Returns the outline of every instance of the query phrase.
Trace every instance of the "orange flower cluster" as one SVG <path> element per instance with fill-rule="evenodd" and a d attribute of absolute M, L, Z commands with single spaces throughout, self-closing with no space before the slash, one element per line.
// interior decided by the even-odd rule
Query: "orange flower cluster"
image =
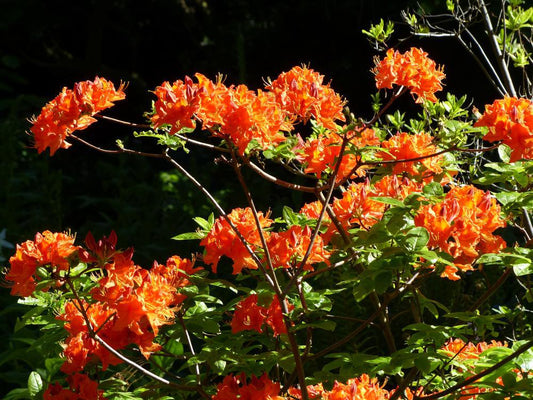
<path fill-rule="evenodd" d="M 215 222 L 210 232 L 200 243 L 205 249 L 204 262 L 212 266 L 213 272 L 217 273 L 217 266 L 219 261 L 222 256 L 227 256 L 233 260 L 233 274 L 239 274 L 243 268 L 256 269 L 258 268 L 254 261 L 239 237 L 225 218 L 219 217 Z M 261 239 L 254 219 L 253 212 L 250 208 L 236 208 L 227 216 L 240 233 L 253 251 L 261 248 Z M 262 228 L 267 228 L 274 222 L 259 211 L 258 216 Z"/>
<path fill-rule="evenodd" d="M 388 88 L 390 89 L 395 85 L 406 87 L 416 96 L 416 102 L 421 103 L 425 100 L 436 102 L 435 92 L 442 90 L 442 81 L 446 75 L 442 71 L 442 67 L 437 67 L 435 62 L 428 57 L 427 53 L 420 49 L 416 48 L 412 48 L 403 54 L 390 48 L 382 60 L 376 60 L 376 65 L 373 71 L 376 81 L 376 85 L 378 89 Z"/>
<path fill-rule="evenodd" d="M 460 270 L 464 271 L 473 270 L 472 264 L 481 254 L 497 252 L 506 246 L 502 238 L 493 234 L 496 229 L 506 225 L 500 214 L 500 208 L 489 192 L 484 192 L 469 185 L 461 187 L 455 186 L 447 194 L 442 202 L 434 205 L 425 205 L 420 208 L 414 220 L 416 225 L 426 228 L 430 234 L 429 247 L 438 248 L 454 257 L 454 265 L 446 266 L 442 276 L 455 281 L 461 278 L 456 274 Z"/>
<path fill-rule="evenodd" d="M 212 400 L 278 400 L 301 399 L 302 394 L 300 389 L 292 387 L 288 389 L 288 396 L 280 396 L 280 385 L 271 381 L 265 373 L 261 378 L 252 377 L 250 383 L 246 383 L 244 373 L 239 376 L 229 375 L 224 378 L 223 382 L 217 386 L 217 394 L 212 397 Z M 324 390 L 322 383 L 307 386 L 307 392 L 310 399 L 321 400 L 388 400 L 395 390 L 389 391 L 383 388 L 384 384 L 380 384 L 376 378 L 370 378 L 368 375 L 364 374 L 359 377 L 348 380 L 345 384 L 336 381 L 331 390 Z M 408 399 L 414 399 L 413 391 L 406 389 L 405 394 Z M 423 393 L 419 390 L 416 395 L 423 395 Z"/>
<path fill-rule="evenodd" d="M 480 342 L 477 344 L 470 342 L 466 343 L 461 339 L 458 338 L 454 339 L 450 339 L 441 349 L 445 354 L 458 360 L 475 359 L 479 359 L 479 355 L 485 351 L 490 348 L 497 347 L 507 347 L 507 344 L 497 341 L 493 340 L 489 343 L 484 342 Z"/>
<path fill-rule="evenodd" d="M 308 226 L 303 227 L 296 225 L 292 225 L 288 230 L 277 233 L 271 233 L 268 242 L 268 246 L 273 267 L 275 268 L 280 267 L 286 268 L 293 267 L 299 267 L 299 262 L 303 259 L 310 244 L 312 231 Z M 321 236 L 317 235 L 315 239 L 306 263 L 303 267 L 304 270 L 313 270 L 312 264 L 323 262 L 329 265 L 329 258 L 332 253 L 325 249 L 323 240 Z"/>
<path fill-rule="evenodd" d="M 185 128 L 196 128 L 196 121 L 201 121 L 203 129 L 209 130 L 214 136 L 230 140 L 238 149 L 242 156 L 253 139 L 263 150 L 284 141 L 285 137 L 282 131 L 288 132 L 293 129 L 293 124 L 299 120 L 306 121 L 312 117 L 325 126 L 332 129 L 336 127 L 334 120 L 345 120 L 342 113 L 343 101 L 329 86 L 322 84 L 323 76 L 306 68 L 295 67 L 288 72 L 284 73 L 267 87 L 267 91 L 251 91 L 244 85 L 226 87 L 218 78 L 216 83 L 199 74 L 194 75 L 199 83 L 195 83 L 187 76 L 184 81 L 178 80 L 172 84 L 165 82 L 154 91 L 157 98 L 151 120 L 155 129 L 166 125 L 170 126 L 170 134 L 174 134 Z"/>
<path fill-rule="evenodd" d="M 386 204 L 372 199 L 372 197 L 389 197 L 403 200 L 409 194 L 422 191 L 422 184 L 404 177 L 402 180 L 398 179 L 396 175 L 387 175 L 372 185 L 368 181 L 360 183 L 352 183 L 343 193 L 342 197 L 334 200 L 332 204 L 332 209 L 337 220 L 344 229 L 355 226 L 367 229 L 379 221 L 380 221 L 387 208 Z M 310 218 L 317 218 L 322 207 L 319 201 L 305 205 L 299 212 Z M 331 238 L 337 231 L 337 227 L 329 220 L 323 221 L 328 227 L 326 232 L 322 235 L 323 242 L 328 243 Z"/>
<path fill-rule="evenodd" d="M 63 88 L 59 95 L 43 107 L 39 116 L 31 120 L 32 124 L 31 131 L 34 135 L 35 145 L 39 153 L 49 147 L 51 156 L 60 148 L 67 148 L 71 145 L 65 140 L 72 132 L 84 129 L 97 120 L 92 117 L 99 112 L 112 106 L 114 101 L 125 99 L 124 86 L 122 82 L 117 90 L 112 83 L 103 78 L 96 77 L 94 81 L 87 81 L 76 83 L 72 89 Z"/>
<path fill-rule="evenodd" d="M 98 390 L 98 383 L 90 379 L 87 375 L 81 374 L 75 374 L 68 377 L 67 380 L 71 389 L 65 389 L 58 383 L 50 384 L 43 394 L 43 400 L 107 400 L 103 395 L 104 390 Z"/>
<path fill-rule="evenodd" d="M 29 296 L 33 293 L 39 280 L 39 278 L 36 272 L 38 267 L 44 267 L 48 269 L 52 277 L 56 277 L 56 284 L 61 285 L 62 281 L 58 274 L 61 271 L 65 271 L 69 269 L 69 257 L 78 252 L 79 247 L 74 245 L 74 237 L 63 233 L 53 233 L 49 231 L 41 233 L 37 233 L 33 242 L 29 240 L 21 244 L 16 246 L 16 253 L 10 259 L 10 269 L 5 279 L 14 283 L 11 290 L 11 295 L 16 295 L 24 297 Z"/>
<path fill-rule="evenodd" d="M 208 235 L 199 243 L 206 248 L 203 261 L 212 266 L 213 272 L 217 273 L 217 266 L 221 256 L 227 256 L 233 260 L 233 274 L 239 274 L 243 268 L 258 269 L 257 265 L 237 234 L 231 227 L 225 218 L 219 216 Z M 298 262 L 302 260 L 311 241 L 311 231 L 309 227 L 291 226 L 288 230 L 280 232 L 272 232 L 263 230 L 263 235 L 269 250 L 271 260 L 274 268 L 281 267 L 286 268 L 298 266 Z M 251 208 L 238 208 L 229 213 L 228 217 L 246 241 L 252 251 L 257 252 L 262 252 L 262 245 L 260 236 Z M 331 253 L 324 248 L 324 242 L 318 235 L 313 243 L 311 254 L 308 258 L 304 269 L 311 270 L 314 263 L 327 262 Z M 267 228 L 274 222 L 259 211 L 258 216 L 262 229 Z"/>
<path fill-rule="evenodd" d="M 345 121 L 342 111 L 345 103 L 337 93 L 327 85 L 323 84 L 324 76 L 311 69 L 295 66 L 290 71 L 281 73 L 278 77 L 267 86 L 267 89 L 275 93 L 277 100 L 292 118 L 298 119 L 307 122 L 310 118 L 314 118 L 318 123 L 326 128 L 334 130 L 337 128 L 334 120 Z"/>
<path fill-rule="evenodd" d="M 263 307 L 258 305 L 258 296 L 253 294 L 237 304 L 231 323 L 232 333 L 236 333 L 245 330 L 254 330 L 260 333 L 263 332 L 262 327 L 265 323 L 272 328 L 274 337 L 279 335 L 288 332 L 283 319 L 283 315 L 278 296 L 274 296 L 269 307 Z M 290 304 L 286 301 L 289 311 L 295 308 Z"/>
<path fill-rule="evenodd" d="M 437 152 L 437 148 L 433 143 L 433 139 L 431 135 L 424 133 L 420 133 L 412 135 L 404 132 L 402 132 L 381 143 L 381 147 L 387 151 L 379 151 L 376 155 L 386 161 L 417 159 L 416 161 L 398 162 L 392 164 L 392 174 L 406 174 L 410 177 L 419 180 L 427 180 L 432 178 L 432 176 L 442 173 L 443 155 L 431 156 Z"/>
<path fill-rule="evenodd" d="M 319 135 L 319 138 L 311 138 L 307 140 L 295 149 L 297 153 L 296 159 L 300 162 L 305 165 L 305 173 L 315 173 L 319 179 L 325 171 L 331 172 L 334 171 L 336 163 L 339 157 L 342 146 L 342 138 L 336 133 L 329 132 Z M 368 146 L 378 146 L 380 142 L 372 129 L 365 129 L 357 133 L 351 132 L 346 132 L 349 137 L 353 136 L 343 156 L 337 177 L 337 181 L 347 178 L 351 178 L 357 176 L 361 177 L 365 175 L 365 169 L 363 166 L 356 168 L 361 158 L 351 152 L 345 153 L 355 148 L 359 149 Z"/>
<path fill-rule="evenodd" d="M 485 135 L 483 139 L 491 142 L 501 141 L 512 149 L 510 160 L 512 162 L 522 159 L 533 159 L 533 102 L 525 98 L 507 97 L 495 101 L 490 105 L 486 105 L 484 113 L 474 126 L 484 126 L 489 128 L 489 132 Z"/>
<path fill-rule="evenodd" d="M 212 396 L 212 400 L 233 400 L 237 399 L 242 400 L 284 400 L 284 398 L 279 396 L 280 388 L 280 384 L 272 382 L 268 377 L 266 373 L 259 378 L 252 376 L 250 382 L 246 384 L 246 378 L 243 372 L 240 376 L 228 375 L 224 379 L 217 387 L 217 391 L 216 395 Z"/>
<path fill-rule="evenodd" d="M 481 353 L 491 348 L 498 347 L 507 347 L 508 344 L 492 340 L 490 343 L 482 342 L 475 344 L 471 342 L 466 343 L 461 339 L 450 339 L 441 349 L 446 355 L 453 358 L 458 361 L 472 361 L 474 362 L 480 358 Z M 475 400 L 483 397 L 477 395 L 493 391 L 493 389 L 485 387 L 467 386 L 461 392 L 461 400 Z M 503 381 L 500 376 L 495 382 L 503 386 Z M 522 376 L 519 370 L 514 370 L 514 371 L 520 379 Z M 473 374 L 475 373 L 475 366 L 474 364 L 469 372 Z"/>
<path fill-rule="evenodd" d="M 131 344 L 136 344 L 147 359 L 152 352 L 159 350 L 161 346 L 153 342 L 161 326 L 171 322 L 178 307 L 186 296 L 176 290 L 189 284 L 187 277 L 201 268 L 193 268 L 193 262 L 176 256 L 170 257 L 165 265 L 155 263 L 151 270 L 146 270 L 134 264 L 131 259 L 133 252 L 129 250 L 123 252 L 116 252 L 108 264 L 104 266 L 105 275 L 98 280 L 98 284 L 91 291 L 92 298 L 97 302 L 91 304 L 83 303 L 74 300 L 66 304 L 65 311 L 57 318 L 66 322 L 64 327 L 70 333 L 64 344 L 64 355 L 66 360 L 62 367 L 63 372 L 71 374 L 82 370 L 88 362 L 99 360 L 102 364 L 104 370 L 110 365 L 118 364 L 122 361 L 115 357 L 94 338 L 91 331 L 97 331 L 99 336 L 114 349 L 119 350 Z M 87 326 L 86 317 L 90 322 L 91 327 Z"/>

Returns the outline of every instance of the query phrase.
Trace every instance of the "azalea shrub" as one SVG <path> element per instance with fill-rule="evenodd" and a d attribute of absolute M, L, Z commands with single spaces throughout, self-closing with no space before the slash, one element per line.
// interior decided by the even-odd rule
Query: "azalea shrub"
<path fill-rule="evenodd" d="M 527 308 L 533 299 L 531 288 L 533 227 L 529 216 L 533 205 L 533 101 L 515 89 L 510 76 L 492 78 L 502 96 L 478 111 L 466 99 L 444 91 L 445 69 L 421 48 L 385 49 L 393 29 L 382 22 L 365 32 L 384 50 L 371 70 L 378 92 L 372 96 L 373 116 L 354 113 L 330 80 L 308 66 L 295 66 L 256 89 L 199 73 L 157 86 L 145 123 L 123 122 L 102 113 L 126 98 L 126 85 L 98 77 L 64 89 L 30 121 L 35 150 L 57 156 L 74 144 L 105 153 L 155 158 L 168 162 L 213 204 L 213 214 L 196 216 L 197 231 L 180 233 L 173 239 L 197 241 L 198 251 L 191 255 L 170 255 L 165 262 L 154 261 L 152 266 L 137 266 L 133 248 L 119 248 L 116 233 L 96 239 L 89 231 L 83 240 L 73 233 L 44 231 L 17 245 L 4 278 L 14 296 L 29 308 L 18 326 L 39 326 L 44 364 L 29 374 L 27 388 L 14 389 L 6 398 L 81 399 L 360 399 L 527 399 L 532 397 L 533 342 Z M 212 153 L 218 167 L 230 168 L 245 197 L 229 211 L 179 161 L 185 152 L 192 158 L 195 150 Z M 157 143 L 161 151 L 130 147 L 119 137 L 116 148 L 102 148 L 92 142 L 89 127 L 102 118 L 132 127 L 137 147 L 144 140 Z M 302 193 L 299 205 L 282 205 L 280 213 L 257 208 L 250 173 L 272 185 L 272 190 Z M 517 38 L 529 24 L 511 27 L 511 17 L 533 14 L 514 3 L 508 7 L 504 26 Z M 465 10 L 458 1 L 447 2 L 449 15 L 459 21 Z M 467 285 L 476 285 L 476 297 L 455 301 Z M 469 11 L 477 11 L 491 22 L 483 1 Z M 401 112 L 406 101 L 418 111 Z M 509 72 L 509 58 L 502 57 L 502 67 Z M 416 29 L 416 15 L 405 15 Z M 517 290 L 506 298 L 505 287 Z M 522 92 L 533 90 L 528 80 Z M 512 305 L 500 303 L 512 296 Z M 527 71 L 528 64 L 514 66 Z"/>

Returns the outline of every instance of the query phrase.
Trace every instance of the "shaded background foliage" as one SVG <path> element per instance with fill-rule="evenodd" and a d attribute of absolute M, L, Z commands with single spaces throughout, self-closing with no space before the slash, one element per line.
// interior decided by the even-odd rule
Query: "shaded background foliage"
<path fill-rule="evenodd" d="M 142 123 L 141 114 L 150 109 L 153 97 L 149 91 L 165 80 L 173 81 L 200 72 L 212 78 L 219 72 L 225 75 L 227 84 L 247 83 L 251 88 L 261 87 L 263 78 L 273 77 L 295 65 L 306 63 L 332 80 L 332 87 L 348 99 L 350 108 L 356 115 L 367 116 L 371 113 L 369 95 L 375 88 L 370 70 L 375 53 L 360 31 L 381 18 L 399 19 L 399 10 L 416 6 L 416 1 L 364 0 L 226 1 L 204 0 L 154 0 L 138 3 L 122 0 L 63 1 L 2 0 L 0 17 L 0 155 L 0 231 L 6 228 L 6 240 L 16 243 L 32 238 L 36 232 L 48 229 L 58 231 L 70 229 L 82 238 L 91 230 L 97 238 L 114 230 L 118 233 L 119 247 L 136 246 L 136 263 L 148 267 L 154 259 L 165 261 L 172 253 L 186 256 L 197 249 L 196 243 L 171 241 L 172 236 L 196 228 L 190 218 L 197 215 L 207 218 L 212 208 L 185 179 L 160 162 L 129 156 L 111 157 L 92 152 L 76 144 L 68 151 L 60 151 L 51 159 L 48 154 L 37 155 L 26 132 L 29 128 L 28 119 L 65 86 L 100 75 L 116 82 L 129 81 L 126 99 L 105 114 Z M 454 42 L 444 41 L 424 42 L 423 46 L 439 64 L 466 64 L 468 68 L 447 68 L 447 89 L 459 96 L 468 93 L 480 106 L 495 94 L 489 87 L 472 84 L 480 74 L 469 60 L 456 58 L 464 52 Z M 244 205 L 244 198 L 234 183 L 231 170 L 223 164 L 214 169 L 213 153 L 195 148 L 190 156 L 183 157 L 183 163 L 212 191 L 225 207 Z M 27 376 L 21 366 L 13 365 L 5 356 L 16 349 L 7 341 L 13 332 L 16 307 L 5 289 L 0 293 L 1 311 L 0 381 L 19 382 Z M 265 210 L 271 207 L 276 215 L 277 207 L 302 200 L 288 191 L 272 190 L 272 186 L 258 180 L 253 183 L 259 209 Z M 102 120 L 81 134 L 100 145 L 111 147 L 117 137 L 126 137 L 131 130 Z M 429 12 L 444 7 L 443 1 L 429 0 L 421 3 Z M 39 356 L 34 354 L 26 363 L 38 365 Z M 407 40 L 399 46 L 421 45 L 416 40 Z M 2 248 L 0 256 L 9 257 L 12 249 Z"/>

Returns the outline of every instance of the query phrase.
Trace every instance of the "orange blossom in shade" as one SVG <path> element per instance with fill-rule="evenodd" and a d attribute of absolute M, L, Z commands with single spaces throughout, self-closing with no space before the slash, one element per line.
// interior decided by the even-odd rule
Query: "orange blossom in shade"
<path fill-rule="evenodd" d="M 381 89 L 386 88 L 391 89 L 394 85 L 406 87 L 416 98 L 416 103 L 422 103 L 423 100 L 436 101 L 435 92 L 442 90 L 442 86 L 441 82 L 446 75 L 442 72 L 442 67 L 437 67 L 435 62 L 428 57 L 427 53 L 420 49 L 416 48 L 411 48 L 408 52 L 401 53 L 392 49 L 388 50 L 385 57 L 381 60 L 376 60 L 376 64 L 373 70 L 376 81 L 376 88 Z"/>
<path fill-rule="evenodd" d="M 336 164 L 340 154 L 343 139 L 336 133 L 330 132 L 321 134 L 316 138 L 309 138 L 295 149 L 297 151 L 296 159 L 305 166 L 304 172 L 316 174 L 319 179 L 324 172 L 331 172 L 335 170 Z M 355 149 L 359 149 L 368 146 L 378 146 L 380 141 L 372 129 L 366 129 L 356 133 L 352 131 L 345 133 L 351 138 L 348 145 L 346 146 L 337 177 L 337 181 L 347 178 L 365 176 L 365 167 L 356 168 L 357 164 L 361 159 L 361 157 L 351 152 Z"/>
<path fill-rule="evenodd" d="M 267 315 L 266 308 L 262 307 L 257 304 L 258 298 L 256 294 L 254 294 L 249 296 L 244 300 L 238 303 L 235 310 L 231 323 L 232 333 L 236 333 L 245 330 L 255 330 L 260 333 L 263 333 L 262 326 Z"/>
<path fill-rule="evenodd" d="M 58 383 L 50 384 L 43 394 L 43 400 L 103 400 L 107 399 L 103 396 L 104 390 L 98 390 L 98 383 L 91 380 L 86 374 L 74 374 L 67 378 L 70 388 L 71 389 L 65 389 Z"/>
<path fill-rule="evenodd" d="M 311 242 L 311 236 L 312 232 L 309 226 L 302 227 L 297 225 L 292 225 L 288 230 L 278 233 L 274 232 L 269 235 L 268 246 L 273 268 L 281 267 L 286 268 L 295 267 L 299 267 L 299 263 L 304 257 Z M 305 270 L 313 270 L 312 264 L 323 262 L 329 264 L 329 260 L 330 252 L 324 248 L 324 243 L 319 234 L 315 239 L 309 256 L 303 268 Z"/>
<path fill-rule="evenodd" d="M 485 105 L 485 111 L 481 117 L 475 124 L 475 126 L 484 126 L 489 128 L 488 132 L 482 139 L 492 142 L 501 141 L 512 149 L 510 160 L 512 162 L 522 159 L 533 159 L 533 102 L 527 98 L 506 97 L 495 101 L 490 105 Z"/>
<path fill-rule="evenodd" d="M 246 379 L 244 373 L 239 376 L 230 375 L 226 376 L 222 382 L 217 387 L 217 393 L 212 396 L 212 400 L 233 400 L 237 399 L 242 400 L 284 400 L 284 398 L 279 396 L 280 388 L 280 384 L 272 382 L 265 373 L 259 378 L 252 376 L 249 383 L 246 383 Z"/>
<path fill-rule="evenodd" d="M 209 234 L 199 243 L 206 248 L 203 261 L 212 266 L 212 270 L 216 273 L 219 260 L 223 256 L 227 256 L 233 260 L 233 274 L 239 274 L 243 268 L 257 269 L 258 268 L 242 241 L 224 217 L 219 217 L 215 222 Z M 257 250 L 261 245 L 260 235 L 252 211 L 249 207 L 244 209 L 240 208 L 233 209 L 227 217 L 233 224 L 253 251 Z M 258 211 L 258 219 L 262 228 L 267 228 L 274 222 L 268 216 Z M 268 232 L 263 231 L 264 236 L 268 236 Z"/>
<path fill-rule="evenodd" d="M 86 235 L 85 242 L 86 249 L 81 247 L 79 250 L 79 256 L 81 261 L 88 263 L 96 262 L 102 268 L 114 255 L 116 251 L 117 235 L 113 230 L 108 237 L 104 236 L 97 243 L 91 232 Z"/>
<path fill-rule="evenodd" d="M 34 242 L 29 240 L 21 244 L 16 246 L 16 253 L 9 260 L 11 266 L 9 271 L 5 277 L 6 280 L 13 282 L 11 294 L 25 297 L 31 295 L 35 289 L 39 279 L 36 274 L 37 267 L 47 267 L 53 276 L 60 271 L 67 271 L 69 268 L 69 257 L 78 251 L 79 247 L 74 245 L 74 237 L 63 233 L 53 233 L 49 231 L 36 234 Z M 56 284 L 62 284 L 59 279 Z"/>
<path fill-rule="evenodd" d="M 113 83 L 103 78 L 96 77 L 94 81 L 87 81 L 76 83 L 73 90 L 64 87 L 59 95 L 43 107 L 39 116 L 31 120 L 32 125 L 30 129 L 33 134 L 36 147 L 39 153 L 50 147 L 51 156 L 60 148 L 67 148 L 71 145 L 65 139 L 74 131 L 84 129 L 97 120 L 92 117 L 99 112 L 112 106 L 114 101 L 125 99 L 123 82 L 116 90 Z"/>
<path fill-rule="evenodd" d="M 287 329 L 283 318 L 283 314 L 278 296 L 274 295 L 273 299 L 270 305 L 266 311 L 267 314 L 265 322 L 272 328 L 274 337 L 278 336 L 281 334 L 287 333 Z M 286 305 L 289 312 L 293 310 L 295 307 L 286 300 L 284 300 Z"/>
<path fill-rule="evenodd" d="M 288 333 L 283 319 L 283 315 L 280 303 L 278 297 L 274 296 L 272 301 L 268 308 L 264 307 L 258 305 L 258 296 L 253 294 L 237 304 L 231 323 L 232 333 L 236 333 L 245 330 L 254 330 L 260 333 L 264 332 L 261 326 L 265 323 L 271 327 L 273 331 L 273 335 L 277 336 L 283 333 Z M 286 301 L 287 307 L 289 311 L 293 310 L 294 306 Z"/>
<path fill-rule="evenodd" d="M 442 275 L 453 281 L 461 278 L 456 274 L 458 270 L 467 271 L 473 269 L 472 264 L 481 254 L 497 252 L 506 246 L 502 238 L 493 234 L 496 229 L 505 226 L 505 222 L 500 215 L 500 207 L 489 192 L 484 192 L 472 186 L 468 185 L 463 187 L 455 186 L 449 191 L 442 202 L 434 205 L 429 204 L 421 207 L 414 219 L 416 225 L 426 228 L 430 235 L 428 246 L 432 248 L 438 248 L 454 257 L 454 266 L 448 265 Z"/>
<path fill-rule="evenodd" d="M 314 118 L 319 124 L 329 129 L 337 129 L 335 121 L 346 121 L 342 111 L 345 103 L 337 93 L 327 85 L 323 84 L 324 76 L 313 70 L 306 67 L 302 67 L 296 66 L 287 72 L 283 72 L 273 81 L 267 85 L 267 89 L 275 94 L 278 101 L 281 105 L 289 114 L 292 120 L 307 122 L 310 118 Z"/>
<path fill-rule="evenodd" d="M 404 132 L 400 132 L 388 140 L 382 142 L 381 147 L 386 151 L 381 151 L 376 154 L 384 161 L 405 160 L 426 157 L 415 161 L 392 163 L 392 174 L 407 174 L 411 177 L 418 180 L 442 173 L 443 155 L 431 156 L 437 152 L 437 148 L 433 143 L 433 139 L 431 135 L 424 133 L 420 133 L 412 135 Z"/>

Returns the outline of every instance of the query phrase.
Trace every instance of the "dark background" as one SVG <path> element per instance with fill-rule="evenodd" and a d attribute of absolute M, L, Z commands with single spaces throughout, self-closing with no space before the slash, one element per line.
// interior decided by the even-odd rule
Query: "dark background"
<path fill-rule="evenodd" d="M 56 96 L 63 86 L 72 87 L 74 82 L 101 76 L 116 82 L 129 81 L 126 100 L 119 103 L 105 114 L 137 122 L 144 122 L 142 114 L 150 109 L 154 96 L 149 92 L 165 80 L 173 81 L 200 72 L 213 79 L 218 72 L 225 75 L 227 84 L 246 83 L 252 90 L 262 86 L 263 78 L 276 76 L 296 65 L 306 64 L 323 74 L 335 90 L 345 96 L 354 115 L 368 118 L 371 114 L 369 95 L 375 91 L 371 69 L 376 54 L 361 31 L 382 18 L 400 21 L 400 10 L 416 6 L 416 1 L 355 0 L 235 1 L 209 0 L 150 0 L 139 2 L 119 0 L 68 1 L 2 0 L 0 5 L 0 231 L 5 229 L 5 239 L 14 244 L 33 238 L 36 232 L 45 230 L 77 232 L 80 241 L 91 230 L 97 238 L 113 229 L 118 233 L 119 247 L 135 246 L 137 263 L 147 267 L 156 259 L 163 262 L 172 254 L 187 256 L 197 249 L 197 243 L 171 241 L 172 235 L 196 229 L 190 218 L 197 215 L 206 218 L 213 209 L 182 176 L 157 161 L 129 156 L 105 156 L 75 143 L 68 151 L 60 150 L 51 158 L 48 152 L 38 155 L 32 147 L 28 118 L 39 113 L 42 106 Z M 447 90 L 459 96 L 469 92 L 479 107 L 494 96 L 494 92 L 479 79 L 480 72 L 458 44 L 449 39 L 418 41 L 409 37 L 406 27 L 399 23 L 392 44 L 402 49 L 421 45 L 438 64 L 445 64 Z M 244 199 L 235 185 L 231 170 L 223 165 L 215 166 L 212 152 L 194 148 L 182 161 L 216 196 L 226 208 L 244 205 Z M 131 136 L 129 129 L 103 121 L 83 131 L 82 137 L 104 146 L 113 147 L 115 139 Z M 260 209 L 274 208 L 302 199 L 257 180 L 253 185 Z M 7 289 L 3 289 L 0 300 L 4 308 L 0 313 L 2 344 L 12 334 L 15 311 Z M 2 362 L 1 356 L 6 354 L 0 346 L 0 381 L 19 383 L 23 376 Z M 428 11 L 442 11 L 445 1 L 422 1 Z M 6 266 L 14 250 L 3 246 L 0 250 L 0 265 Z M 138 140 L 127 139 L 132 146 L 145 146 Z"/>

